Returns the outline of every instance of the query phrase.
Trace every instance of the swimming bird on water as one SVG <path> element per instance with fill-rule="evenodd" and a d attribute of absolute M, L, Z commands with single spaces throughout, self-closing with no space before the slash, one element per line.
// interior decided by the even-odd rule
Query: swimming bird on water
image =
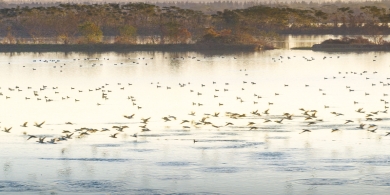
<path fill-rule="evenodd" d="M 343 124 L 351 123 L 354 121 L 350 120 L 345 120 L 347 121 Z"/>
<path fill-rule="evenodd" d="M 364 129 L 364 127 L 366 124 L 361 123 L 358 128 L 357 126 L 356 128 L 363 129 Z"/>
<path fill-rule="evenodd" d="M 23 127 L 27 127 L 27 123 L 29 122 L 24 122 L 26 123 L 22 123 L 24 124 L 19 126 Z"/>
<path fill-rule="evenodd" d="M 49 140 L 51 141 L 47 141 L 47 143 L 56 144 L 55 141 L 57 139 L 54 138 L 52 139 Z"/>
<path fill-rule="evenodd" d="M 27 140 L 31 139 L 32 138 L 38 138 L 36 136 L 32 135 L 27 135 L 29 136 Z"/>
<path fill-rule="evenodd" d="M 181 120 L 183 121 L 179 124 L 187 123 L 185 122 L 191 122 L 187 120 Z"/>
<path fill-rule="evenodd" d="M 173 118 L 174 120 L 178 119 L 174 116 L 170 115 L 168 115 L 168 118 Z"/>
<path fill-rule="evenodd" d="M 10 131 L 12 128 L 13 127 L 8 128 L 4 127 L 4 130 L 1 130 L 7 133 L 10 133 Z"/>
<path fill-rule="evenodd" d="M 207 121 L 203 122 L 204 125 L 212 125 L 212 123 Z"/>
<path fill-rule="evenodd" d="M 122 133 L 123 129 L 128 128 L 130 127 L 127 126 L 114 126 L 111 128 L 115 128 L 117 131 L 121 131 Z"/>
<path fill-rule="evenodd" d="M 292 120 L 292 116 L 293 116 L 291 113 L 290 115 L 286 115 L 286 118 L 284 119 L 291 120 Z"/>
<path fill-rule="evenodd" d="M 147 131 L 151 131 L 151 130 L 147 128 L 143 128 L 142 131 L 143 132 Z"/>
<path fill-rule="evenodd" d="M 226 122 L 226 125 L 224 126 L 232 125 L 234 124 L 230 122 Z"/>
<path fill-rule="evenodd" d="M 140 119 L 143 121 L 140 123 L 144 123 L 145 124 L 149 121 L 150 117 L 145 119 Z"/>
<path fill-rule="evenodd" d="M 90 135 L 89 133 L 85 132 L 81 132 L 79 136 Z"/>
<path fill-rule="evenodd" d="M 374 128 L 378 126 L 374 124 L 373 124 L 369 124 L 369 127 L 367 128 Z"/>
<path fill-rule="evenodd" d="M 35 122 L 34 126 L 39 127 L 37 128 L 41 128 L 41 127 L 45 122 L 44 120 L 43 122 L 39 124 Z"/>
<path fill-rule="evenodd" d="M 376 133 L 374 132 L 378 129 L 376 128 L 374 129 L 367 129 L 367 131 L 374 133 Z"/>
<path fill-rule="evenodd" d="M 133 118 L 135 114 L 130 115 L 126 116 L 128 115 L 124 115 L 124 117 L 128 119 L 132 119 Z"/>
<path fill-rule="evenodd" d="M 274 122 L 281 124 L 283 123 L 281 122 L 285 119 L 283 118 L 280 120 L 275 120 Z"/>
<path fill-rule="evenodd" d="M 118 138 L 115 136 L 119 133 L 116 133 L 109 136 L 112 138 Z"/>
<path fill-rule="evenodd" d="M 344 114 L 341 113 L 331 112 L 331 114 L 333 114 L 337 116 L 340 116 Z"/>
<path fill-rule="evenodd" d="M 254 122 L 249 122 L 247 126 L 251 126 L 255 124 Z"/>
<path fill-rule="evenodd" d="M 355 111 L 359 113 L 364 113 L 363 108 L 359 108 L 359 109 Z"/>
<path fill-rule="evenodd" d="M 42 143 L 43 144 L 44 142 L 45 144 L 44 139 L 47 137 L 40 137 L 38 138 L 39 140 L 35 142 Z"/>
<path fill-rule="evenodd" d="M 377 112 L 371 112 L 371 113 L 376 115 L 376 113 L 377 115 L 379 111 L 375 111 Z"/>
<path fill-rule="evenodd" d="M 73 139 L 70 137 L 75 133 L 70 133 L 72 134 L 67 134 L 66 133 L 65 138 L 69 139 Z"/>
<path fill-rule="evenodd" d="M 102 128 L 101 132 L 107 131 L 111 131 L 110 130 L 106 128 Z"/>
<path fill-rule="evenodd" d="M 300 132 L 300 134 L 306 132 L 311 132 L 311 130 L 305 129 L 301 129 L 304 131 Z"/>

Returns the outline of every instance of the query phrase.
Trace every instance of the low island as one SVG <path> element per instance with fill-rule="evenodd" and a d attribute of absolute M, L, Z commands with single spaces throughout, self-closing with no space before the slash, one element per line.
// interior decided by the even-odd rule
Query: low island
<path fill-rule="evenodd" d="M 381 38 L 374 42 L 360 36 L 354 38 L 342 37 L 344 38 L 338 39 L 329 39 L 322 42 L 323 43 L 313 45 L 311 48 L 314 51 L 390 51 L 390 43 L 386 41 L 385 41 Z"/>

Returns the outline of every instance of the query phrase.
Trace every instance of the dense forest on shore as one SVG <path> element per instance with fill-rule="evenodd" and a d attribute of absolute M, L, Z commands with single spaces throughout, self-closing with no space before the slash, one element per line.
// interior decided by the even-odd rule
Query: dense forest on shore
<path fill-rule="evenodd" d="M 34 6 L 7 6 L 3 4 L 0 10 L 0 34 L 3 44 L 20 44 L 27 43 L 29 39 L 35 44 L 48 43 L 49 38 L 59 44 L 81 44 L 102 43 L 105 37 L 114 37 L 114 43 L 123 44 L 190 44 L 194 43 L 211 44 L 245 44 L 268 45 L 273 41 L 277 39 L 279 34 L 316 34 L 363 35 L 370 36 L 375 43 L 379 43 L 383 40 L 380 36 L 390 33 L 389 23 L 390 19 L 390 2 L 381 2 L 315 3 L 305 3 L 249 4 L 236 4 L 246 8 L 234 9 L 226 9 L 212 13 L 203 10 L 202 6 L 197 7 L 192 3 L 173 3 L 160 6 L 156 4 L 134 3 L 66 4 L 54 4 L 49 6 L 45 5 L 33 4 Z M 224 5 L 234 5 L 233 1 Z M 186 9 L 190 5 L 195 9 Z"/>

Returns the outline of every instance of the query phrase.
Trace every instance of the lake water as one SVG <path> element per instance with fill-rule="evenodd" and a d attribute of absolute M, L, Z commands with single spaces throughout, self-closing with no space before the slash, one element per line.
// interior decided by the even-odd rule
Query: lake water
<path fill-rule="evenodd" d="M 385 136 L 390 129 L 387 109 L 390 78 L 389 54 L 384 52 L 344 53 L 330 53 L 284 49 L 259 52 L 222 55 L 207 55 L 196 53 L 137 52 L 124 54 L 110 53 L 93 54 L 71 53 L 44 53 L 0 54 L 0 144 L 0 194 L 162 194 L 177 193 L 200 194 L 388 194 L 390 182 L 389 152 L 390 136 Z M 65 135 L 64 129 L 74 133 L 71 140 L 57 141 L 53 144 L 46 142 Z M 112 126 L 129 126 L 120 132 Z M 37 142 L 39 137 L 46 137 L 43 144 Z M 292 114 L 290 121 L 284 113 Z M 34 126 L 34 122 L 43 124 L 39 127 Z M 79 136 L 82 131 L 90 135 Z M 123 117 L 135 114 L 131 119 Z M 28 140 L 30 134 L 37 136 Z M 12 126 L 8 134 L 4 131 Z M 109 137 L 117 132 L 116 138 Z M 149 119 L 145 124 L 141 119 Z"/>
<path fill-rule="evenodd" d="M 292 35 L 289 34 L 285 35 L 280 35 L 279 40 L 273 42 L 273 45 L 278 48 L 284 49 L 288 49 L 296 47 L 310 47 L 314 44 L 318 44 L 325 40 L 330 39 L 339 39 L 345 36 L 341 35 Z M 40 38 L 40 41 L 51 44 L 62 44 L 57 39 L 49 38 Z M 152 44 L 152 41 L 147 37 L 139 37 L 137 43 L 140 44 Z M 115 37 L 111 36 L 106 36 L 103 38 L 103 42 L 108 43 L 115 43 Z M 30 38 L 24 38 L 20 42 L 26 43 L 33 44 L 34 40 Z M 389 42 L 390 36 L 384 34 L 383 39 Z M 372 40 L 373 37 L 362 35 L 365 38 Z M 5 38 L 3 37 L 0 38 L 4 41 L 2 42 L 7 42 L 7 39 L 3 40 Z M 348 37 L 352 38 L 356 37 L 356 35 L 348 36 Z"/>

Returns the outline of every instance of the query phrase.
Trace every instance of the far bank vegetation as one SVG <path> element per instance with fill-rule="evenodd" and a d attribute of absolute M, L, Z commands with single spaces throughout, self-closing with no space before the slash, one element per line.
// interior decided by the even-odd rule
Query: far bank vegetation
<path fill-rule="evenodd" d="M 99 44 L 103 43 L 130 44 L 230 44 L 244 45 L 248 44 L 270 46 L 274 40 L 278 40 L 280 34 L 361 34 L 368 35 L 375 44 L 380 44 L 383 40 L 382 35 L 389 33 L 390 12 L 386 4 L 367 5 L 363 3 L 345 4 L 312 4 L 302 3 L 303 7 L 292 4 L 254 5 L 250 7 L 239 9 L 226 9 L 212 13 L 207 13 L 194 9 L 187 9 L 174 6 L 160 7 L 156 5 L 143 3 L 106 3 L 102 4 L 60 4 L 52 6 L 18 7 L 0 9 L 0 36 L 4 37 L 2 41 L 3 44 L 23 44 L 27 43 L 38 44 L 52 43 L 57 44 Z"/>

